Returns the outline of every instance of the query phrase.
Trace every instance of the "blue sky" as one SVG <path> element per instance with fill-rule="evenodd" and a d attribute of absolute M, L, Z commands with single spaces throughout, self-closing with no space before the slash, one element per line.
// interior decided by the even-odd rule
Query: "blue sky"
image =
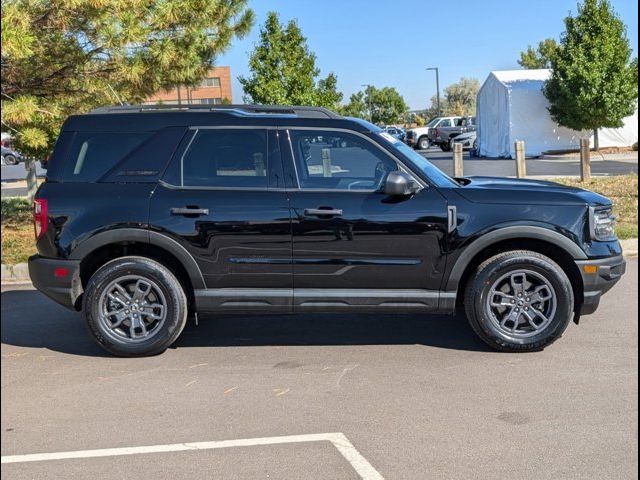
<path fill-rule="evenodd" d="M 426 0 L 383 1 L 379 0 L 251 0 L 250 4 L 256 15 L 256 24 L 248 38 L 235 42 L 227 52 L 216 61 L 217 65 L 228 65 L 232 68 L 234 102 L 242 103 L 242 89 L 236 77 L 248 74 L 248 56 L 256 42 L 268 11 L 276 10 L 283 21 L 297 19 L 312 51 L 317 54 L 317 63 L 323 76 L 332 71 L 338 76 L 338 87 L 345 95 L 345 101 L 364 84 L 396 87 L 412 109 L 425 108 L 436 91 L 434 73 L 424 70 L 429 66 L 440 67 L 441 88 L 456 81 L 463 76 L 474 77 L 483 82 L 491 70 L 518 69 L 517 60 L 520 52 L 528 46 L 548 37 L 558 38 L 564 27 L 563 19 L 569 12 L 576 13 L 577 0 L 457 0 L 453 2 Z M 634 0 L 611 0 L 612 4 L 628 27 L 628 36 L 636 53 L 638 42 L 638 3 Z"/>

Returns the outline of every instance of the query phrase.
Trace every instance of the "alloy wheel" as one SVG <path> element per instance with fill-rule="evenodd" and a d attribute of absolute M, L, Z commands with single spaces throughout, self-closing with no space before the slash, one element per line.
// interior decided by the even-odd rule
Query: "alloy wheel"
<path fill-rule="evenodd" d="M 526 338 L 539 334 L 551 324 L 557 309 L 557 295 L 552 285 L 543 275 L 531 270 L 520 269 L 508 273 L 500 277 L 490 288 L 485 308 L 494 326 L 503 334 L 512 338 Z"/>
<path fill-rule="evenodd" d="M 136 343 L 148 340 L 159 332 L 166 319 L 167 313 L 167 305 L 165 297 L 158 285 L 147 278 L 136 275 L 127 275 L 116 279 L 109 283 L 102 293 L 99 300 L 99 321 L 106 327 L 105 332 L 116 340 L 128 343 Z"/>

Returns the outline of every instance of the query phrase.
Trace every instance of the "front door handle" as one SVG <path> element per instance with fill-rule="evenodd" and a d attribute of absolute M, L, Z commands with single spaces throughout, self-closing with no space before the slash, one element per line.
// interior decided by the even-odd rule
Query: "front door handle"
<path fill-rule="evenodd" d="M 336 209 L 326 208 L 328 209 L 320 208 L 311 208 L 309 209 L 305 209 L 304 212 L 305 216 L 318 216 L 316 217 L 329 216 L 334 217 L 343 215 L 343 209 Z"/>
<path fill-rule="evenodd" d="M 171 215 L 192 215 L 196 216 L 205 215 L 209 215 L 209 209 L 204 208 L 192 207 L 178 207 L 170 209 Z"/>

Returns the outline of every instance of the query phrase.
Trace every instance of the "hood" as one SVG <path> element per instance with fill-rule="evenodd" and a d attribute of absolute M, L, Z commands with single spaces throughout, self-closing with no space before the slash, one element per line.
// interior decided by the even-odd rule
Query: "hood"
<path fill-rule="evenodd" d="M 611 205 L 611 201 L 605 197 L 593 192 L 579 188 L 566 186 L 550 181 L 496 177 L 473 176 L 458 179 L 463 185 L 457 192 L 471 202 L 481 203 L 516 204 L 562 205 L 576 205 L 583 204 L 598 206 Z"/>

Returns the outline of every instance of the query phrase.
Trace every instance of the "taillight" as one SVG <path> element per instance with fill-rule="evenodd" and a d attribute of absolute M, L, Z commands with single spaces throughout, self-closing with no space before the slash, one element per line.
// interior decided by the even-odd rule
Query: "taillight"
<path fill-rule="evenodd" d="M 40 239 L 46 232 L 48 227 L 48 204 L 46 199 L 35 199 L 33 212 L 34 226 L 36 241 Z"/>

